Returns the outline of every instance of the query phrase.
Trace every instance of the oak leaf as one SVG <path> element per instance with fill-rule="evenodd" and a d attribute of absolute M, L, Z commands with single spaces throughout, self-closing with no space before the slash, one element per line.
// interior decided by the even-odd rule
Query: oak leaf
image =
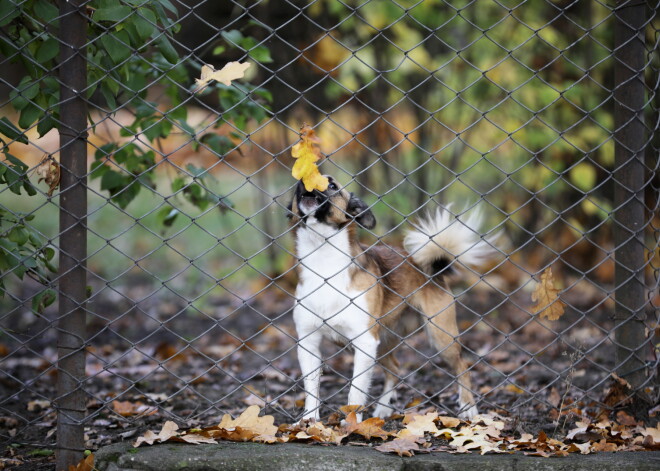
<path fill-rule="evenodd" d="M 91 471 L 95 470 L 94 465 L 94 454 L 90 453 L 89 455 L 84 458 L 76 465 L 69 465 L 69 471 Z"/>
<path fill-rule="evenodd" d="M 542 317 L 552 321 L 559 319 L 564 313 L 564 308 L 565 304 L 559 298 L 559 290 L 555 286 L 551 267 L 549 267 L 541 274 L 540 281 L 532 294 L 531 300 L 536 303 L 531 309 Z"/>
<path fill-rule="evenodd" d="M 206 64 L 202 66 L 200 79 L 196 79 L 197 86 L 198 86 L 196 91 L 198 91 L 205 87 L 212 81 L 217 81 L 227 86 L 231 85 L 232 80 L 243 78 L 246 70 L 250 67 L 251 63 L 229 62 L 221 70 L 216 70 L 212 65 Z"/>
<path fill-rule="evenodd" d="M 145 433 L 142 437 L 138 437 L 133 446 L 136 447 L 140 446 L 143 443 L 150 445 L 157 441 L 162 443 L 175 437 L 178 437 L 178 425 L 171 421 L 166 421 L 161 430 L 158 434 L 156 434 L 150 430 Z"/>
<path fill-rule="evenodd" d="M 374 437 L 380 438 L 385 440 L 389 437 L 390 433 L 382 429 L 385 422 L 383 419 L 376 417 L 370 418 L 358 423 L 357 420 L 356 412 L 352 411 L 347 415 L 346 419 L 345 431 L 347 435 L 354 433 L 358 434 L 369 440 Z"/>
<path fill-rule="evenodd" d="M 259 417 L 260 409 L 258 406 L 254 405 L 247 408 L 238 418 L 234 419 L 228 414 L 224 415 L 218 427 L 225 432 L 220 434 L 225 438 L 236 441 L 246 441 L 254 439 L 269 442 L 276 434 L 279 428 L 274 425 L 274 416 L 267 416 Z"/>
<path fill-rule="evenodd" d="M 319 146 L 320 142 L 319 138 L 315 135 L 314 131 L 309 125 L 303 125 L 300 131 L 301 140 L 292 147 L 292 156 L 297 159 L 292 169 L 292 176 L 297 179 L 302 181 L 306 190 L 310 192 L 315 190 L 324 191 L 328 188 L 329 180 L 319 172 L 316 162 L 322 158 Z"/>
<path fill-rule="evenodd" d="M 461 420 L 457 418 L 444 416 L 440 416 L 439 418 L 438 416 L 438 421 L 445 427 L 450 428 L 454 428 L 461 424 Z"/>
<path fill-rule="evenodd" d="M 408 457 L 412 457 L 415 451 L 420 451 L 420 445 L 427 442 L 421 437 L 408 432 L 404 429 L 398 434 L 396 439 L 375 447 L 376 450 L 385 453 L 395 453 L 402 457 L 404 456 Z"/>
<path fill-rule="evenodd" d="M 435 436 L 439 435 L 439 431 L 434 421 L 438 418 L 438 414 L 430 412 L 424 415 L 416 415 L 412 417 L 412 418 L 406 426 L 406 429 L 410 431 L 414 435 L 423 436 L 426 432 L 430 433 Z"/>

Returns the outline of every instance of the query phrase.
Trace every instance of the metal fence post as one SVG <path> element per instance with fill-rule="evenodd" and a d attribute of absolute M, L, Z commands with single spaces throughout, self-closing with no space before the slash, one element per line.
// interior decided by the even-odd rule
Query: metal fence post
<path fill-rule="evenodd" d="M 644 30 L 646 19 L 646 9 L 645 2 L 619 1 L 615 13 L 615 84 L 614 97 L 615 129 L 614 214 L 615 270 L 615 320 L 617 326 L 615 332 L 617 373 L 637 390 L 643 385 L 646 378 L 643 354 L 646 345 L 645 330 L 644 235 L 644 164 L 645 144 L 644 109 L 645 99 L 644 66 L 645 55 Z"/>
<path fill-rule="evenodd" d="M 59 74 L 61 86 L 60 162 L 61 163 L 59 291 L 58 358 L 57 410 L 58 414 L 57 437 L 57 470 L 67 470 L 69 466 L 81 460 L 84 447 L 84 431 L 82 422 L 86 414 L 84 392 L 82 388 L 85 372 L 85 323 L 86 273 L 85 260 L 87 253 L 86 217 L 87 207 L 86 177 L 87 169 L 87 151 L 86 147 L 87 107 L 85 98 L 86 80 L 86 53 L 85 49 L 87 21 L 82 9 L 86 2 L 79 0 L 60 2 L 60 28 L 59 37 L 61 46 Z"/>

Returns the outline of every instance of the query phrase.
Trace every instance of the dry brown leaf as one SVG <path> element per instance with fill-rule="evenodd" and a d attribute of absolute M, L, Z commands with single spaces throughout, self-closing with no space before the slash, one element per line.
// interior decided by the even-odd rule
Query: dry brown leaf
<path fill-rule="evenodd" d="M 297 179 L 302 181 L 307 191 L 310 192 L 316 190 L 325 191 L 329 184 L 327 177 L 321 175 L 316 164 L 322 157 L 319 145 L 320 141 L 311 127 L 304 124 L 300 131 L 301 140 L 292 147 L 292 155 L 296 160 L 292 169 L 292 176 Z"/>
<path fill-rule="evenodd" d="M 138 437 L 133 446 L 138 448 L 141 444 L 145 443 L 149 445 L 153 445 L 153 443 L 157 441 L 162 443 L 179 435 L 178 430 L 178 425 L 171 421 L 166 421 L 161 430 L 158 434 L 156 434 L 150 430 L 145 433 L 142 437 Z"/>
<path fill-rule="evenodd" d="M 356 412 L 352 411 L 347 415 L 346 419 L 345 431 L 347 435 L 354 433 L 358 434 L 368 439 L 375 437 L 385 440 L 390 436 L 390 433 L 382 429 L 385 422 L 383 419 L 376 417 L 370 418 L 358 423 L 357 420 Z"/>
<path fill-rule="evenodd" d="M 644 428 L 641 432 L 642 436 L 646 439 L 646 437 L 651 437 L 651 440 L 652 438 L 654 444 L 660 444 L 660 423 L 655 427 L 657 428 L 649 428 L 651 427 Z"/>
<path fill-rule="evenodd" d="M 94 470 L 94 455 L 95 454 L 91 453 L 81 460 L 76 466 L 73 465 L 69 465 L 69 471 L 90 471 Z"/>
<path fill-rule="evenodd" d="M 139 401 L 135 402 L 114 400 L 112 403 L 112 407 L 115 412 L 121 416 L 126 417 L 138 415 L 142 416 L 155 414 L 157 411 L 157 407 L 149 406 Z"/>
<path fill-rule="evenodd" d="M 246 70 L 250 67 L 251 63 L 229 62 L 221 70 L 216 70 L 212 65 L 206 64 L 202 66 L 200 79 L 196 79 L 197 87 L 196 92 L 207 86 L 212 81 L 217 81 L 227 86 L 231 85 L 232 80 L 243 78 Z"/>
<path fill-rule="evenodd" d="M 50 155 L 46 155 L 41 161 L 38 166 L 36 172 L 39 177 L 38 182 L 44 181 L 49 187 L 47 194 L 50 198 L 54 192 L 59 186 L 61 177 L 60 164 Z"/>
<path fill-rule="evenodd" d="M 445 427 L 450 428 L 454 428 L 460 425 L 461 421 L 460 419 L 452 417 L 440 416 L 439 418 L 438 416 L 438 421 Z"/>
<path fill-rule="evenodd" d="M 551 268 L 550 266 L 540 275 L 540 280 L 531 296 L 532 301 L 536 303 L 531 309 L 538 315 L 552 321 L 559 319 L 564 313 L 564 308 L 565 304 L 559 298 L 559 290 L 554 285 L 554 280 Z"/>
<path fill-rule="evenodd" d="M 254 405 L 247 408 L 238 418 L 233 420 L 229 414 L 224 415 L 218 428 L 224 430 L 228 434 L 221 434 L 225 438 L 237 441 L 246 441 L 258 437 L 266 438 L 269 437 L 274 437 L 278 430 L 278 427 L 274 425 L 274 417 L 267 415 L 259 418 L 260 408 Z"/>
<path fill-rule="evenodd" d="M 600 452 L 598 451 L 605 452 L 614 452 L 618 450 L 618 446 L 615 443 L 607 442 L 605 438 L 599 441 L 600 442 L 593 443 L 592 448 L 593 451 Z"/>
<path fill-rule="evenodd" d="M 616 417 L 617 422 L 622 425 L 629 426 L 636 426 L 637 422 L 635 418 L 626 412 L 622 410 L 617 412 Z"/>
<path fill-rule="evenodd" d="M 405 429 L 399 433 L 397 438 L 389 442 L 387 442 L 379 446 L 374 447 L 375 450 L 385 453 L 395 453 L 402 457 L 404 456 L 409 457 L 413 456 L 415 451 L 419 451 L 420 449 L 419 445 L 425 443 L 424 439 L 409 432 L 404 434 Z"/>
<path fill-rule="evenodd" d="M 187 443 L 194 444 L 203 444 L 207 443 L 216 445 L 217 441 L 210 437 L 201 435 L 196 433 L 186 433 L 188 434 L 179 435 L 177 438 Z"/>
<path fill-rule="evenodd" d="M 435 420 L 439 418 L 437 413 L 428 413 L 424 415 L 418 415 L 414 416 L 410 422 L 406 425 L 406 429 L 410 431 L 414 435 L 423 436 L 427 432 L 432 434 L 436 437 L 439 433 L 439 431 L 435 424 Z"/>

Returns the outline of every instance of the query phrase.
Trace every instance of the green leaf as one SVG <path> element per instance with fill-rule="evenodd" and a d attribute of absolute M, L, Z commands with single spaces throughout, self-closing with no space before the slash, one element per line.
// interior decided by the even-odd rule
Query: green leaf
<path fill-rule="evenodd" d="M 33 81 L 31 77 L 25 76 L 21 81 L 18 87 L 21 95 L 26 99 L 31 100 L 35 98 L 39 93 L 39 81 L 37 80 Z"/>
<path fill-rule="evenodd" d="M 249 56 L 258 62 L 267 63 L 273 62 L 270 53 L 269 49 L 264 46 L 257 46 L 257 47 L 249 51 Z"/>
<path fill-rule="evenodd" d="M 213 49 L 212 54 L 216 56 L 223 54 L 222 53 L 227 49 L 223 46 L 217 46 Z"/>
<path fill-rule="evenodd" d="M 57 56 L 59 52 L 59 42 L 54 38 L 50 37 L 42 43 L 37 50 L 35 56 L 36 60 L 42 64 L 49 61 Z"/>
<path fill-rule="evenodd" d="M 24 144 L 28 144 L 29 141 L 25 135 L 11 123 L 7 117 L 2 117 L 0 120 L 0 133 L 6 136 L 11 139 Z"/>
<path fill-rule="evenodd" d="M 120 64 L 131 56 L 132 50 L 129 46 L 130 40 L 128 33 L 124 30 L 105 35 L 100 38 L 101 43 L 107 52 L 114 64 Z"/>
<path fill-rule="evenodd" d="M 14 226 L 10 231 L 8 235 L 8 239 L 13 242 L 20 246 L 25 245 L 29 238 L 28 232 L 26 231 L 24 227 L 20 226 Z"/>
<path fill-rule="evenodd" d="M 122 21 L 131 15 L 133 9 L 128 6 L 124 5 L 114 5 L 104 8 L 100 8 L 95 11 L 92 17 L 93 20 L 98 22 L 105 21 L 118 22 Z"/>
<path fill-rule="evenodd" d="M 102 175 L 101 184 L 101 190 L 107 190 L 113 191 L 116 193 L 129 184 L 129 177 L 108 168 Z"/>
<path fill-rule="evenodd" d="M 232 30 L 221 33 L 224 39 L 229 42 L 231 46 L 241 46 L 244 39 L 243 35 L 237 30 Z"/>
<path fill-rule="evenodd" d="M 43 249 L 43 253 L 46 260 L 52 260 L 55 254 L 55 250 L 51 247 L 47 247 Z"/>
<path fill-rule="evenodd" d="M 37 130 L 40 137 L 42 137 L 48 133 L 51 130 L 57 126 L 57 121 L 50 113 L 46 113 L 44 117 L 40 120 L 37 126 Z"/>
<path fill-rule="evenodd" d="M 59 10 L 51 1 L 45 0 L 37 0 L 34 4 L 34 11 L 36 15 L 44 24 L 53 23 L 55 19 L 59 17 Z"/>
<path fill-rule="evenodd" d="M 171 64 L 176 64 L 179 62 L 179 58 L 178 54 L 167 37 L 165 35 L 161 35 L 157 41 L 157 45 L 158 49 L 166 60 Z"/>
<path fill-rule="evenodd" d="M 157 21 L 155 13 L 151 10 L 147 8 L 138 8 L 138 14 L 133 16 L 132 19 L 135 29 L 141 40 L 145 40 L 149 38 L 157 31 L 156 27 Z"/>
<path fill-rule="evenodd" d="M 159 211 L 158 215 L 158 219 L 160 219 L 162 224 L 167 227 L 171 227 L 180 213 L 179 210 L 170 206 L 166 206 Z"/>
<path fill-rule="evenodd" d="M 22 109 L 18 123 L 21 128 L 26 129 L 30 127 L 43 113 L 43 111 L 35 105 L 30 103 L 26 107 Z"/>
<path fill-rule="evenodd" d="M 57 299 L 57 293 L 51 289 L 47 289 L 42 291 L 33 297 L 32 302 L 32 310 L 40 314 Z"/>
<path fill-rule="evenodd" d="M 5 0 L 1 0 L 0 3 L 0 26 L 4 26 L 10 23 L 13 19 L 17 17 L 21 14 L 21 10 L 13 2 Z"/>

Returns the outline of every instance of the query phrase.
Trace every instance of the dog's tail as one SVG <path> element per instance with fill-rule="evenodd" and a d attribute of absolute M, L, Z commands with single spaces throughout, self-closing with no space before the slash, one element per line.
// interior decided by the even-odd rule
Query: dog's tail
<path fill-rule="evenodd" d="M 461 266 L 476 267 L 486 262 L 498 253 L 497 247 L 500 234 L 488 236 L 482 236 L 479 231 L 482 224 L 482 219 L 480 214 L 476 212 L 464 219 L 458 219 L 450 211 L 438 209 L 434 214 L 430 212 L 423 218 L 417 221 L 416 229 L 408 232 L 404 240 L 404 246 L 415 263 L 430 276 L 442 276 L 451 274 Z"/>

